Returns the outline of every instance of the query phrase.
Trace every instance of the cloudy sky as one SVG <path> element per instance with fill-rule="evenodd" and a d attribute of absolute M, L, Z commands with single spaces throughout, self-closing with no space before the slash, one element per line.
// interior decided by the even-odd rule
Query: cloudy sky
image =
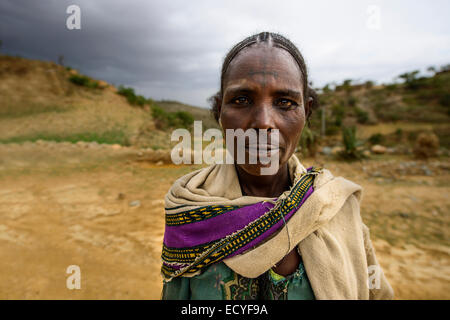
<path fill-rule="evenodd" d="M 438 66 L 450 63 L 450 25 L 448 18 L 450 4 L 448 0 L 419 1 L 343 0 L 339 1 L 229 0 L 225 1 L 137 0 L 120 1 L 116 0 L 1 0 L 0 5 L 0 38 L 3 52 L 28 58 L 57 61 L 59 55 L 64 55 L 64 63 L 85 74 L 118 85 L 132 86 L 140 94 L 157 99 L 172 99 L 199 106 L 207 107 L 206 99 L 218 89 L 221 63 L 228 50 L 237 42 L 249 35 L 263 31 L 275 31 L 287 36 L 297 45 L 305 57 L 314 86 L 321 86 L 331 82 L 341 82 L 345 79 L 374 80 L 379 83 L 389 81 L 401 73 L 418 69 L 425 71 L 428 66 Z M 73 4 L 78 5 L 81 11 L 81 30 L 70 30 L 66 27 L 67 7 Z"/>

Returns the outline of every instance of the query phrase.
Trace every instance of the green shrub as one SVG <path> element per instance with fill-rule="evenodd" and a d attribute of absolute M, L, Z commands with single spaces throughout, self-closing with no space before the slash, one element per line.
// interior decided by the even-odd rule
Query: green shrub
<path fill-rule="evenodd" d="M 393 91 L 397 90 L 398 86 L 398 84 L 394 83 L 390 84 L 386 84 L 385 86 L 385 89 L 388 91 Z"/>
<path fill-rule="evenodd" d="M 176 112 L 175 113 L 175 117 L 180 123 L 182 127 L 187 127 L 191 125 L 194 121 L 194 117 L 188 112 L 184 111 L 178 111 Z"/>
<path fill-rule="evenodd" d="M 358 101 L 356 97 L 352 96 L 349 96 L 347 101 L 348 105 L 353 107 L 354 106 L 356 105 L 357 101 Z"/>
<path fill-rule="evenodd" d="M 364 124 L 368 122 L 369 120 L 369 116 L 368 112 L 365 111 L 359 108 L 355 108 L 355 112 L 357 117 L 357 121 L 362 124 Z"/>
<path fill-rule="evenodd" d="M 317 148 L 318 144 L 319 136 L 316 132 L 312 130 L 307 126 L 305 126 L 302 132 L 301 139 L 300 137 L 299 145 L 304 156 L 315 156 L 317 152 Z"/>
<path fill-rule="evenodd" d="M 447 92 L 445 93 L 441 96 L 439 98 L 439 102 L 442 106 L 449 107 L 450 107 L 450 93 Z"/>
<path fill-rule="evenodd" d="M 426 86 L 426 80 L 428 80 L 424 77 L 421 77 L 417 78 L 418 73 L 419 75 L 419 70 L 415 70 L 415 71 L 405 73 L 398 76 L 400 78 L 404 80 L 404 84 L 406 89 L 413 91 L 417 90 L 422 87 Z"/>
<path fill-rule="evenodd" d="M 368 140 L 370 144 L 374 145 L 382 143 L 384 140 L 384 136 L 381 134 L 380 133 L 376 133 L 376 134 L 371 135 Z"/>
<path fill-rule="evenodd" d="M 342 127 L 342 141 L 344 146 L 344 150 L 338 154 L 342 159 L 349 160 L 355 160 L 363 158 L 363 153 L 357 148 L 363 144 L 357 139 L 356 134 L 356 127 Z"/>
<path fill-rule="evenodd" d="M 374 82 L 370 80 L 369 80 L 364 83 L 364 84 L 367 89 L 371 89 L 374 85 Z"/>
<path fill-rule="evenodd" d="M 194 121 L 194 117 L 188 112 L 184 111 L 168 112 L 156 105 L 152 105 L 152 115 L 155 121 L 155 124 L 158 129 L 165 129 L 173 127 L 179 127 L 188 128 Z"/>
<path fill-rule="evenodd" d="M 136 95 L 133 88 L 127 88 L 123 86 L 119 86 L 117 93 L 121 95 L 126 97 L 128 102 L 132 105 L 144 106 L 144 105 L 149 103 L 145 97 L 141 95 Z"/>
<path fill-rule="evenodd" d="M 91 88 L 97 88 L 99 87 L 98 82 L 86 76 L 82 75 L 74 74 L 69 77 L 69 81 L 77 85 L 86 87 Z"/>
<path fill-rule="evenodd" d="M 345 107 L 341 105 L 334 105 L 332 108 L 332 115 L 333 115 L 335 120 L 334 123 L 335 125 L 339 127 L 342 125 L 342 121 L 345 115 Z"/>

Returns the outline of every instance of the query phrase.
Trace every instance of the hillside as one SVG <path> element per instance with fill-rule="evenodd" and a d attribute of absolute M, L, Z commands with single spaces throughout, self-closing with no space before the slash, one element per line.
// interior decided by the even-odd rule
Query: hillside
<path fill-rule="evenodd" d="M 354 158 L 361 158 L 357 154 L 373 154 L 373 147 L 384 152 L 412 155 L 421 136 L 426 135 L 428 140 L 432 141 L 434 148 L 439 149 L 438 154 L 448 154 L 450 147 L 450 77 L 449 66 L 445 65 L 438 71 L 433 67 L 434 73 L 429 77 L 418 77 L 419 71 L 415 71 L 399 75 L 399 81 L 381 85 L 375 85 L 371 80 L 364 83 L 358 83 L 349 79 L 338 85 L 329 85 L 316 89 L 321 106 L 312 117 L 310 126 L 305 131 L 299 144 L 303 154 L 313 156 L 319 151 L 329 155 L 331 150 L 335 150 L 334 155 L 342 154 L 343 149 Z M 344 136 L 348 137 L 346 142 Z"/>
<path fill-rule="evenodd" d="M 117 94 L 115 88 L 102 81 L 96 81 L 98 87 L 94 88 L 78 85 L 70 81 L 70 77 L 78 76 L 77 72 L 54 63 L 7 56 L 0 56 L 0 96 L 2 100 L 0 111 L 0 143 L 44 140 L 63 141 L 95 141 L 102 143 L 129 145 L 144 124 L 149 125 L 153 121 L 150 113 L 138 108 L 132 108 L 124 97 Z"/>
<path fill-rule="evenodd" d="M 79 141 L 126 145 L 133 145 L 144 148 L 160 149 L 167 148 L 167 141 L 170 141 L 170 132 L 173 126 L 166 123 L 159 127 L 161 118 L 153 119 L 153 107 L 161 107 L 164 113 L 162 121 L 173 115 L 185 114 L 192 115 L 193 119 L 187 121 L 200 120 L 208 127 L 217 126 L 208 110 L 174 101 L 155 101 L 134 94 L 134 90 L 130 88 L 118 89 L 102 80 L 96 80 L 80 74 L 75 70 L 50 62 L 0 55 L 0 143 L 20 143 L 26 141 L 62 141 L 75 142 Z M 135 100 L 130 100 L 130 93 Z"/>

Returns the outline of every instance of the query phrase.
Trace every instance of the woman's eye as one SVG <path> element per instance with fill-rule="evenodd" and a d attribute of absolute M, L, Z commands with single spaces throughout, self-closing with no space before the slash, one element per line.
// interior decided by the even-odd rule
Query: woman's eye
<path fill-rule="evenodd" d="M 234 98 L 232 101 L 233 101 L 233 103 L 240 105 L 248 104 L 249 103 L 249 99 L 246 97 L 241 96 L 241 97 Z"/>
<path fill-rule="evenodd" d="M 287 99 L 279 99 L 276 104 L 279 106 L 288 108 L 293 107 L 298 105 L 297 103 L 291 100 Z"/>

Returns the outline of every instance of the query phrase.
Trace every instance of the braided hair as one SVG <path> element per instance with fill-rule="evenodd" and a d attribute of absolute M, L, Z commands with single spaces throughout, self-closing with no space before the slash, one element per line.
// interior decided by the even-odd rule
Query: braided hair
<path fill-rule="evenodd" d="M 220 114 L 220 107 L 223 96 L 223 86 L 225 75 L 232 60 L 245 48 L 247 48 L 257 43 L 267 43 L 267 45 L 271 45 L 288 51 L 298 64 L 302 75 L 303 89 L 303 97 L 305 97 L 305 103 L 307 103 L 309 99 L 313 99 L 312 108 L 308 108 L 308 111 L 306 115 L 308 122 L 313 110 L 319 107 L 317 94 L 315 92 L 308 84 L 308 75 L 306 65 L 303 56 L 295 45 L 288 39 L 280 34 L 268 32 L 262 32 L 248 37 L 238 43 L 229 51 L 224 60 L 221 72 L 220 91 L 208 99 L 212 107 L 211 111 L 217 122 Z"/>

